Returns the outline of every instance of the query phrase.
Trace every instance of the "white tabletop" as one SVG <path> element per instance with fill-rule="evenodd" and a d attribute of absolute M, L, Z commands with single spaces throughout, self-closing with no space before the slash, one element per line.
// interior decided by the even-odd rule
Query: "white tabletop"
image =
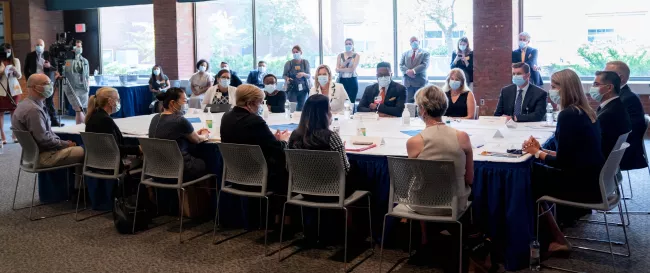
<path fill-rule="evenodd" d="M 477 120 L 452 120 L 448 125 L 454 128 L 468 133 L 474 148 L 474 160 L 479 161 L 513 163 L 527 161 L 532 155 L 527 155 L 517 158 L 509 158 L 480 155 L 484 151 L 505 153 L 507 149 L 520 149 L 523 142 L 531 136 L 537 138 L 540 143 L 544 143 L 553 133 L 556 128 L 545 126 L 545 122 L 518 123 L 516 128 L 508 128 L 504 125 L 488 125 L 482 124 Z M 367 136 L 383 138 L 385 144 L 362 152 L 350 152 L 361 154 L 385 156 L 406 156 L 406 141 L 411 137 L 401 131 L 424 129 L 424 123 L 418 118 L 412 118 L 409 126 L 401 125 L 401 118 L 381 118 L 372 120 L 362 119 L 366 128 Z M 149 125 L 153 115 L 123 118 L 114 120 L 125 136 L 130 137 L 143 138 L 147 137 Z M 347 120 L 341 116 L 337 116 L 341 126 L 340 133 L 343 140 L 348 141 L 351 137 L 356 135 L 358 119 Z M 266 121 L 269 125 L 277 125 L 293 123 L 298 123 L 298 118 L 289 119 L 283 114 L 271 114 Z M 85 126 L 81 124 L 72 126 L 58 127 L 52 127 L 55 133 L 77 134 L 85 130 Z M 211 139 L 220 140 L 219 130 L 222 113 L 211 115 L 214 123 L 211 132 Z M 201 113 L 190 113 L 185 115 L 188 118 L 200 118 L 202 123 L 192 123 L 196 130 L 206 127 L 205 120 L 210 118 L 210 115 Z M 504 138 L 495 138 L 494 136 L 498 129 Z"/>

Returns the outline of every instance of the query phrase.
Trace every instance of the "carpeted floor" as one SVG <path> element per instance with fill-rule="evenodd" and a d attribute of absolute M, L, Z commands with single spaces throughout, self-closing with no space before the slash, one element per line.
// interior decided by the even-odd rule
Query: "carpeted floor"
<path fill-rule="evenodd" d="M 212 245 L 212 222 L 187 227 L 184 238 L 197 237 L 182 244 L 178 243 L 178 222 L 173 222 L 133 235 L 120 235 L 115 231 L 110 214 L 92 218 L 81 222 L 75 222 L 72 214 L 33 222 L 26 219 L 28 210 L 14 212 L 11 208 L 20 148 L 18 144 L 7 144 L 0 158 L 0 246 L 0 272 L 333 272 L 342 270 L 342 264 L 332 248 L 303 250 L 279 263 L 277 254 L 264 258 L 263 231 L 255 231 L 218 245 Z M 633 215 L 628 232 L 632 250 L 632 258 L 616 257 L 617 272 L 649 272 L 650 260 L 645 254 L 650 251 L 650 215 Z M 574 250 L 570 258 L 553 258 L 545 263 L 549 265 L 565 267 L 584 272 L 614 272 L 610 255 Z M 650 179 L 646 169 L 631 172 L 634 190 L 634 198 L 628 202 L 629 211 L 650 210 Z M 580 223 L 578 227 L 568 230 L 567 234 L 606 239 L 604 225 Z M 17 203 L 21 206 L 29 205 L 32 175 L 25 175 L 21 177 Z M 375 254 L 356 268 L 355 272 L 379 272 L 379 246 Z M 401 258 L 406 256 L 405 252 L 389 250 L 384 253 L 384 272 Z M 74 210 L 74 206 L 69 204 L 60 206 L 44 206 L 33 210 L 39 215 Z M 394 272 L 443 272 L 439 269 L 422 268 L 402 263 Z M 611 227 L 613 240 L 624 240 L 621 227 Z M 4 129 L 9 138 L 9 119 L 6 115 Z M 162 217 L 156 223 L 164 223 L 175 219 Z M 361 260 L 367 252 L 356 256 L 353 263 Z M 271 251 L 278 247 L 277 241 L 270 245 Z M 618 215 L 609 215 L 609 219 L 618 220 Z M 283 255 L 288 255 L 291 250 L 285 249 Z M 597 245 L 606 250 L 606 245 Z M 630 193 L 626 183 L 626 192 Z M 591 218 L 603 218 L 595 215 Z M 448 248 L 442 244 L 440 248 Z"/>

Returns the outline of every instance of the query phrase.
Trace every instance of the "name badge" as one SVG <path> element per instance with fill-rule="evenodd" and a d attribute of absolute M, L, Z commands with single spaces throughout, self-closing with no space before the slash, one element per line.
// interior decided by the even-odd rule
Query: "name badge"
<path fill-rule="evenodd" d="M 299 91 L 303 90 L 303 86 L 304 85 L 300 84 L 298 86 L 298 91 Z"/>
<path fill-rule="evenodd" d="M 216 99 L 221 99 L 222 97 L 222 93 L 221 92 L 217 92 L 216 97 L 218 98 Z"/>
<path fill-rule="evenodd" d="M 295 66 L 294 69 L 298 71 L 302 70 L 301 69 L 301 67 L 299 66 Z"/>

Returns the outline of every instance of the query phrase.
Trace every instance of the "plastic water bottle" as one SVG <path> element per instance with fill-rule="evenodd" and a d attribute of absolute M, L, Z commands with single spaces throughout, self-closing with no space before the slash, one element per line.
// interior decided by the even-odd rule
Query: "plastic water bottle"
<path fill-rule="evenodd" d="M 360 116 L 359 121 L 357 124 L 357 136 L 366 136 L 366 128 L 364 123 L 363 122 L 363 118 L 361 117 Z"/>
<path fill-rule="evenodd" d="M 262 108 L 263 106 L 262 113 L 263 119 L 267 120 L 269 117 L 269 112 L 268 107 L 266 101 L 267 100 L 264 100 L 263 104 Z"/>
<path fill-rule="evenodd" d="M 291 118 L 290 107 L 290 101 L 287 100 L 285 103 L 284 107 L 285 111 L 285 118 L 289 119 Z"/>
<path fill-rule="evenodd" d="M 530 243 L 530 270 L 533 271 L 539 271 L 541 270 L 540 251 L 540 246 L 539 241 L 535 240 Z"/>
<path fill-rule="evenodd" d="M 352 110 L 351 103 L 349 99 L 345 99 L 347 100 L 344 103 L 344 115 L 345 119 L 350 119 L 351 114 Z"/>
<path fill-rule="evenodd" d="M 332 123 L 332 131 L 339 135 L 340 135 L 340 124 L 338 118 L 334 118 L 334 121 Z"/>
<path fill-rule="evenodd" d="M 546 112 L 546 121 L 547 125 L 552 125 L 554 120 L 553 113 L 554 110 L 552 105 L 551 103 L 547 103 Z"/>
<path fill-rule="evenodd" d="M 402 125 L 410 125 L 410 121 L 411 115 L 407 107 L 405 107 L 402 113 Z"/>

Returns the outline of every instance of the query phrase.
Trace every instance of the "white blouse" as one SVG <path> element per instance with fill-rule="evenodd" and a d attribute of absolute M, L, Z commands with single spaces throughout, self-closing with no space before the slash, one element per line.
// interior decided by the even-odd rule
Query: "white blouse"
<path fill-rule="evenodd" d="M 218 85 L 217 85 L 210 87 L 206 92 L 203 99 L 203 100 L 201 104 L 201 109 L 205 109 L 205 108 L 208 104 L 212 104 L 213 98 L 222 92 L 218 90 Z M 228 86 L 228 99 L 230 104 L 234 106 L 236 102 L 236 90 L 237 88 L 232 86 Z"/>
<path fill-rule="evenodd" d="M 344 104 L 347 99 L 349 99 L 347 92 L 342 84 L 338 83 L 331 82 L 329 91 L 328 96 L 330 100 L 330 105 L 332 113 L 338 113 L 344 111 Z M 316 94 L 322 94 L 321 90 L 315 86 L 311 88 L 309 96 Z"/>

